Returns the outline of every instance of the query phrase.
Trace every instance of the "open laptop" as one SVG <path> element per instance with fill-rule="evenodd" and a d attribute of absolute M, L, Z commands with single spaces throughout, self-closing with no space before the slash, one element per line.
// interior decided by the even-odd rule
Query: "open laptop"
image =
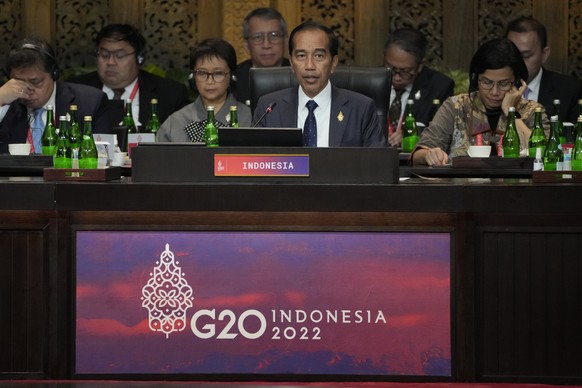
<path fill-rule="evenodd" d="M 218 127 L 219 146 L 252 146 L 279 147 L 301 147 L 303 142 L 302 137 L 302 130 L 299 128 L 282 128 L 260 127 L 242 127 L 238 128 L 224 127 Z"/>

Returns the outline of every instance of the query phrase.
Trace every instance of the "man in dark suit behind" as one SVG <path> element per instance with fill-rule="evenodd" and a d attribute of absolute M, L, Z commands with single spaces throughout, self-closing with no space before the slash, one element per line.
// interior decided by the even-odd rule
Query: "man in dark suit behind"
<path fill-rule="evenodd" d="M 174 80 L 157 76 L 138 68 L 145 62 L 145 39 L 138 30 L 128 24 L 111 24 L 104 27 L 98 34 L 95 40 L 96 45 L 97 71 L 71 78 L 70 82 L 89 85 L 103 90 L 111 100 L 120 100 L 112 103 L 114 110 L 113 123 L 117 124 L 121 121 L 123 114 L 123 100 L 132 99 L 132 111 L 136 125 L 145 128 L 151 116 L 151 99 L 158 99 L 157 112 L 160 122 L 164 122 L 167 117 L 189 103 L 188 92 L 186 86 Z"/>
<path fill-rule="evenodd" d="M 265 67 L 290 66 L 289 60 L 284 57 L 285 46 L 287 34 L 287 23 L 281 14 L 275 8 L 256 8 L 249 13 L 243 21 L 243 35 L 245 42 L 245 47 L 250 55 L 250 59 L 244 61 L 237 65 L 236 74 L 237 85 L 235 91 L 235 96 L 237 100 L 245 104 L 250 105 L 250 67 Z"/>
<path fill-rule="evenodd" d="M 423 63 L 427 47 L 426 37 L 420 31 L 410 28 L 402 28 L 394 31 L 387 36 L 384 48 L 384 65 L 392 70 L 391 107 L 395 106 L 394 102 L 398 96 L 400 109 L 391 109 L 389 115 L 394 116 L 389 118 L 389 143 L 396 146 L 402 139 L 401 130 L 402 118 L 408 98 L 414 100 L 413 111 L 415 117 L 418 122 L 428 125 L 431 119 L 432 103 L 434 99 L 438 99 L 441 103 L 454 94 L 454 81 L 443 74 L 430 68 Z"/>
<path fill-rule="evenodd" d="M 84 116 L 92 116 L 94 133 L 110 133 L 112 129 L 112 124 L 109 116 L 107 96 L 101 91 L 90 86 L 71 84 L 58 80 L 59 73 L 58 66 L 53 50 L 45 41 L 33 38 L 25 38 L 14 46 L 8 54 L 6 65 L 10 79 L 0 89 L 0 153 L 8 153 L 8 143 L 29 143 L 33 145 L 31 153 L 42 153 L 41 141 L 47 117 L 46 107 L 53 106 L 55 119 L 68 113 L 70 105 L 78 105 L 78 121 L 82 121 Z"/>
<path fill-rule="evenodd" d="M 289 49 L 292 69 L 299 82 L 300 86 L 285 89 L 260 97 L 254 115 L 255 125 L 269 127 L 303 127 L 303 142 L 305 146 L 330 147 L 382 147 L 386 145 L 386 137 L 379 124 L 374 101 L 364 95 L 335 87 L 329 80 L 338 63 L 338 40 L 333 31 L 323 24 L 309 21 L 301 24 L 292 31 L 289 41 Z M 269 106 L 274 107 L 273 111 L 260 119 Z"/>
<path fill-rule="evenodd" d="M 544 106 L 548 115 L 553 114 L 553 99 L 560 99 L 560 119 L 575 123 L 578 114 L 577 103 L 578 99 L 582 98 L 582 82 L 575 78 L 551 71 L 543 67 L 550 54 L 550 48 L 547 44 L 547 33 L 545 27 L 538 21 L 530 17 L 520 17 L 510 22 L 507 28 L 506 35 L 519 49 L 528 69 L 529 77 L 527 81 L 528 88 L 524 94 L 525 98 L 537 101 Z"/>

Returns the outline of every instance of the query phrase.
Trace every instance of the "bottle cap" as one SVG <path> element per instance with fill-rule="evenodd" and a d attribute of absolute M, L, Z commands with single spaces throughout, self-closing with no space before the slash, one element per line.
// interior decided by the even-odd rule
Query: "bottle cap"
<path fill-rule="evenodd" d="M 132 103 L 132 99 L 126 99 L 126 103 L 132 104 L 130 103 Z"/>
<path fill-rule="evenodd" d="M 77 105 L 70 105 L 70 109 L 71 111 L 75 110 L 76 112 L 77 108 Z"/>
<path fill-rule="evenodd" d="M 434 105 L 440 104 L 440 99 L 433 99 L 432 102 Z"/>
<path fill-rule="evenodd" d="M 47 110 L 53 110 L 53 106 L 49 105 L 47 105 L 46 109 L 47 107 Z"/>
<path fill-rule="evenodd" d="M 551 123 L 552 122 L 557 122 L 558 120 L 558 116 L 556 115 L 552 116 L 550 118 Z"/>
<path fill-rule="evenodd" d="M 207 111 L 214 111 L 214 106 L 207 106 Z"/>
<path fill-rule="evenodd" d="M 511 112 L 515 112 L 515 107 L 512 106 L 508 108 L 508 111 Z"/>
<path fill-rule="evenodd" d="M 536 107 L 534 111 L 537 112 L 542 112 L 542 108 L 540 107 Z"/>
<path fill-rule="evenodd" d="M 84 121 L 92 121 L 92 116 L 84 116 Z"/>
<path fill-rule="evenodd" d="M 414 100 L 412 99 L 408 99 L 407 102 L 407 104 L 414 104 Z"/>
<path fill-rule="evenodd" d="M 158 102 L 159 101 L 155 98 L 154 98 L 152 99 L 151 100 L 151 104 L 157 104 Z"/>
<path fill-rule="evenodd" d="M 230 105 L 230 111 L 235 111 L 237 110 L 237 106 L 236 105 L 232 105 L 231 107 Z"/>
<path fill-rule="evenodd" d="M 554 99 L 553 102 L 553 104 L 560 104 L 560 100 L 558 99 Z"/>

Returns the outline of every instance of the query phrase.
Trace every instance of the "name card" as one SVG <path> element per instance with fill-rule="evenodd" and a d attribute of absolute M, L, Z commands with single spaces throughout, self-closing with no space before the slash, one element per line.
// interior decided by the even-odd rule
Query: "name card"
<path fill-rule="evenodd" d="M 279 176 L 302 177 L 309 176 L 309 154 L 273 154 L 269 155 L 261 154 L 214 154 L 214 176 L 225 176 L 268 177 Z"/>

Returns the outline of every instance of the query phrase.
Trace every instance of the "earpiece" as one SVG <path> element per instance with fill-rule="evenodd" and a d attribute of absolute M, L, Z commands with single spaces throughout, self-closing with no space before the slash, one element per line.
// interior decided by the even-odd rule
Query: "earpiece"
<path fill-rule="evenodd" d="M 33 50 L 39 52 L 43 56 L 48 59 L 50 69 L 49 71 L 53 80 L 57 80 L 60 76 L 57 62 L 55 57 L 50 53 L 46 50 L 41 47 L 31 43 L 25 43 L 21 45 L 21 49 L 28 49 Z"/>
<path fill-rule="evenodd" d="M 194 73 L 192 72 L 190 72 L 188 76 L 188 83 L 192 91 L 197 91 L 195 82 L 194 77 Z"/>
<path fill-rule="evenodd" d="M 145 61 L 145 58 L 143 54 L 141 53 L 137 55 L 137 61 L 138 65 L 142 66 Z"/>

